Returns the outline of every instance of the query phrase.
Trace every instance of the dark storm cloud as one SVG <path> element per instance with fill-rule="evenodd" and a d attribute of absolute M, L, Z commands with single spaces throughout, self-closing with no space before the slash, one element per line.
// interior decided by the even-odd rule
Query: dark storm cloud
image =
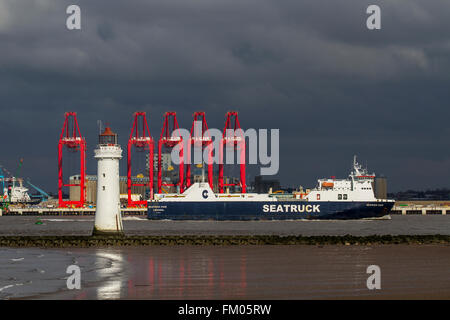
<path fill-rule="evenodd" d="M 56 145 L 65 111 L 78 111 L 81 128 L 89 144 L 88 173 L 96 172 L 91 153 L 96 143 L 97 119 L 109 121 L 124 144 L 131 125 L 131 113 L 137 110 L 146 110 L 150 117 L 150 129 L 154 137 L 158 137 L 164 111 L 176 110 L 182 127 L 190 127 L 192 111 L 205 110 L 210 127 L 223 128 L 224 113 L 232 108 L 238 110 L 243 128 L 281 128 L 281 181 L 287 185 L 312 185 L 319 176 L 346 174 L 352 155 L 356 152 L 373 169 L 388 176 L 392 189 L 437 187 L 448 186 L 450 175 L 449 127 L 450 21 L 450 4 L 447 0 L 358 1 L 354 0 L 288 1 L 251 0 L 193 1 L 112 1 L 0 0 L 0 130 L 3 145 L 0 162 L 13 169 L 21 156 L 25 158 L 24 173 L 50 190 L 56 190 Z M 82 31 L 70 31 L 65 28 L 66 7 L 74 3 L 80 5 L 82 13 Z M 382 11 L 382 30 L 367 31 L 365 10 L 369 4 L 379 4 Z"/>

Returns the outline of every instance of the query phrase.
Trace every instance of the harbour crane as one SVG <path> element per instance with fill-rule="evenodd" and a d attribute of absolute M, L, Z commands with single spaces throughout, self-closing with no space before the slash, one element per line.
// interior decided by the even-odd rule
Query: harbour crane
<path fill-rule="evenodd" d="M 80 208 L 84 206 L 86 198 L 86 141 L 85 139 L 81 134 L 78 123 L 76 112 L 65 112 L 65 119 L 58 144 L 58 199 L 60 208 L 74 206 Z M 72 152 L 79 152 L 80 156 L 79 160 L 80 166 L 79 177 L 80 175 L 79 183 L 66 183 L 63 179 L 63 149 L 67 149 Z M 80 191 L 80 196 L 78 200 L 63 200 L 63 187 L 78 187 Z"/>
<path fill-rule="evenodd" d="M 158 174 L 157 178 L 158 188 L 158 193 L 162 193 L 162 187 L 166 186 L 178 188 L 180 193 L 183 193 L 184 189 L 184 159 L 183 138 L 178 131 L 179 130 L 179 126 L 177 121 L 176 112 L 166 112 L 164 115 L 164 120 L 160 138 L 158 142 Z M 162 183 L 162 146 L 172 149 L 178 146 L 179 166 L 179 181 L 172 183 Z"/>
<path fill-rule="evenodd" d="M 137 201 L 132 199 L 132 187 L 137 186 L 148 188 L 149 192 L 149 198 L 153 200 L 153 172 L 154 166 L 153 162 L 154 158 L 154 141 L 150 134 L 150 133 L 147 121 L 146 112 L 135 112 L 133 124 L 127 146 L 127 181 L 128 203 L 128 207 L 147 206 L 147 200 L 141 200 Z M 147 166 L 146 170 L 148 175 L 148 182 L 146 182 L 143 174 L 139 174 L 135 177 L 143 179 L 138 182 L 132 180 L 132 147 L 134 146 L 136 151 L 146 153 L 147 159 L 146 157 Z"/>
<path fill-rule="evenodd" d="M 29 178 L 24 179 L 24 180 L 28 185 L 39 193 L 38 195 L 33 195 L 30 197 L 34 198 L 41 199 L 41 201 L 45 201 L 52 197 L 50 197 L 50 195 L 45 192 L 45 191 L 33 184 L 31 182 Z M 20 171 L 23 165 L 23 158 L 21 158 L 19 164 L 19 165 L 16 171 L 16 175 L 14 176 L 18 177 L 20 173 Z"/>
<path fill-rule="evenodd" d="M 39 198 L 43 201 L 47 201 L 47 200 L 52 197 L 44 191 L 38 187 L 31 183 L 29 179 L 27 179 L 26 182 L 29 186 L 36 190 L 39 194 L 37 195 L 33 195 L 30 197 L 35 198 Z"/>
<path fill-rule="evenodd" d="M 3 171 L 1 165 L 0 167 L 0 181 L 2 184 L 2 194 L 4 189 L 5 188 L 4 177 Z"/>
<path fill-rule="evenodd" d="M 5 178 L 3 172 L 1 164 L 0 167 L 0 180 L 2 188 L 1 191 L 0 198 L 1 196 L 0 203 L 0 209 L 7 209 L 9 204 L 9 201 L 8 196 L 6 191 L 5 193 Z"/>
<path fill-rule="evenodd" d="M 23 158 L 21 158 L 19 162 L 18 168 L 16 170 L 16 174 L 14 175 L 6 168 L 0 164 L 0 178 L 2 189 L 1 195 L 2 197 L 2 202 L 4 208 L 11 200 L 10 198 L 11 196 L 7 189 L 9 187 L 4 183 L 7 182 L 12 183 L 12 189 L 14 189 L 16 181 L 18 181 L 21 187 L 23 182 L 23 181 L 40 194 L 30 196 L 33 198 L 41 199 L 41 201 L 45 201 L 52 197 L 43 190 L 35 185 L 31 183 L 29 178 L 24 179 L 19 177 L 20 172 L 23 165 Z M 5 177 L 3 171 L 5 171 L 10 177 Z"/>
<path fill-rule="evenodd" d="M 13 176 L 18 177 L 19 177 L 20 172 L 23 165 L 23 159 L 22 157 L 19 161 L 18 168 L 16 170 L 16 174 Z"/>
<path fill-rule="evenodd" d="M 219 193 L 224 193 L 224 187 L 233 186 L 237 186 L 241 188 L 241 193 L 246 193 L 246 181 L 245 177 L 246 165 L 246 146 L 245 137 L 241 128 L 238 117 L 238 113 L 235 111 L 229 111 L 226 115 L 225 127 L 223 131 L 223 136 L 220 142 L 219 155 L 219 178 L 218 176 Z M 239 183 L 224 183 L 224 147 L 228 149 L 234 149 L 238 155 L 238 163 L 240 167 L 240 174 Z"/>

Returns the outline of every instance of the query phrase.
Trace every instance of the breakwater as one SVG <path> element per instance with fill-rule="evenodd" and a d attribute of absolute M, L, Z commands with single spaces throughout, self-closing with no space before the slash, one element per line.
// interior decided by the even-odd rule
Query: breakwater
<path fill-rule="evenodd" d="M 74 247 L 145 246 L 150 246 L 155 245 L 159 246 L 188 245 L 365 245 L 388 244 L 450 244 L 450 235 L 389 235 L 355 236 L 350 235 L 338 236 L 288 236 L 266 235 L 242 236 L 189 236 L 184 236 L 0 236 L 0 247 L 43 247 L 47 248 Z"/>

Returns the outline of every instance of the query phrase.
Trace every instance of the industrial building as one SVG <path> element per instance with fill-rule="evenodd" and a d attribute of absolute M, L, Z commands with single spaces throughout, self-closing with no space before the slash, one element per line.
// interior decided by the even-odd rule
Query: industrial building
<path fill-rule="evenodd" d="M 97 175 L 86 175 L 85 191 L 86 197 L 86 204 L 91 205 L 95 205 L 97 196 Z M 148 191 L 145 186 L 132 186 L 131 193 L 136 197 L 142 199 L 148 198 Z M 127 199 L 127 176 L 120 176 L 120 190 L 121 198 Z M 80 198 L 80 186 L 70 186 L 69 189 L 69 200 L 73 201 Z M 148 183 L 148 177 L 140 178 L 132 177 L 132 181 L 136 183 Z M 80 177 L 79 175 L 75 175 L 70 177 L 70 184 L 74 184 L 79 183 Z"/>
<path fill-rule="evenodd" d="M 271 188 L 273 192 L 274 191 L 280 190 L 281 188 L 279 180 L 274 179 L 270 180 L 264 180 L 262 176 L 256 176 L 254 182 L 254 192 L 259 193 L 267 193 Z"/>
<path fill-rule="evenodd" d="M 387 199 L 387 178 L 383 176 L 379 176 L 374 179 L 374 183 L 373 190 L 374 188 L 375 197 L 378 199 Z"/>
<path fill-rule="evenodd" d="M 169 169 L 171 165 L 171 154 L 169 153 L 162 153 L 161 156 L 161 166 L 163 170 L 169 170 Z M 153 159 L 153 163 L 154 171 L 155 173 L 158 169 L 158 154 L 154 154 Z M 146 158 L 146 165 L 145 167 L 147 172 L 149 169 L 149 163 L 148 159 L 149 155 L 147 153 Z"/>
<path fill-rule="evenodd" d="M 97 175 L 86 175 L 85 189 L 86 201 L 86 205 L 95 205 L 97 196 Z M 70 182 L 73 186 L 69 186 L 69 200 L 74 201 L 80 198 L 80 187 L 75 184 L 79 184 L 80 176 L 78 175 L 70 176 Z M 147 186 L 138 186 L 132 185 L 131 190 L 132 197 L 137 200 L 144 200 L 149 198 L 149 191 Z M 127 176 L 120 176 L 120 188 L 121 202 L 126 203 L 127 197 Z M 178 177 L 178 173 L 175 169 L 167 172 L 163 175 L 163 179 L 170 181 L 176 180 Z M 148 184 L 148 177 L 132 177 L 133 184 Z M 201 174 L 193 174 L 193 182 L 201 182 L 203 178 Z M 177 191 L 175 187 L 164 186 L 164 192 L 173 193 Z M 235 183 L 239 180 L 235 178 L 224 177 L 225 183 Z M 214 178 L 214 191 L 218 193 L 217 177 Z M 228 188 L 227 192 L 233 192 L 234 188 Z"/>
<path fill-rule="evenodd" d="M 86 205 L 95 205 L 97 193 L 97 176 L 93 175 L 86 175 L 85 182 L 85 189 Z M 162 153 L 161 158 L 161 166 L 163 170 L 163 179 L 170 181 L 178 179 L 178 171 L 172 170 L 171 153 Z M 80 199 L 80 175 L 74 175 L 69 178 L 70 183 L 69 192 L 69 201 L 75 201 Z M 136 201 L 150 198 L 149 197 L 149 191 L 147 186 L 138 186 L 132 185 L 131 190 L 132 197 L 136 199 Z M 121 201 L 126 200 L 128 187 L 127 184 L 127 176 L 120 176 L 120 187 Z M 148 177 L 133 176 L 132 179 L 132 184 L 148 184 Z M 155 154 L 153 163 L 155 172 L 157 170 L 158 158 L 158 154 Z M 163 189 L 167 192 L 176 192 L 175 188 L 171 187 L 166 187 Z M 146 155 L 146 170 L 148 170 L 148 155 Z M 154 185 L 156 185 L 156 178 L 154 178 Z"/>

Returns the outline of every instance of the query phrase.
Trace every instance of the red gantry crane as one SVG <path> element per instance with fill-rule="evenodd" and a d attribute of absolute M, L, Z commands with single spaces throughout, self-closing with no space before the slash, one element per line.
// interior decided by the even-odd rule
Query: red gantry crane
<path fill-rule="evenodd" d="M 192 146 L 194 147 L 194 153 L 196 148 L 201 148 L 202 158 L 201 157 L 202 163 L 197 165 L 203 166 L 203 151 L 206 147 L 208 151 L 208 160 L 207 164 L 208 170 L 208 182 L 212 190 L 213 188 L 213 167 L 212 154 L 213 148 L 212 139 L 208 132 L 208 127 L 206 121 L 205 112 L 195 112 L 193 115 L 193 123 L 191 128 L 190 137 L 187 149 L 187 157 L 190 161 L 187 165 L 186 180 L 186 188 L 188 188 L 192 185 L 191 178 L 191 173 L 192 159 L 191 161 Z M 201 122 L 201 127 L 195 124 Z M 200 130 L 200 132 L 196 132 Z"/>
<path fill-rule="evenodd" d="M 145 112 L 135 112 L 133 124 L 128 142 L 127 153 L 127 177 L 128 199 L 128 206 L 133 207 L 147 205 L 147 200 L 133 201 L 131 194 L 131 188 L 134 186 L 148 186 L 150 193 L 150 199 L 153 199 L 153 171 L 154 143 L 149 130 Z M 135 146 L 138 152 L 148 152 L 148 183 L 143 182 L 141 183 L 133 183 L 131 173 L 131 151 L 132 146 Z"/>
<path fill-rule="evenodd" d="M 176 116 L 176 112 L 166 112 L 164 116 L 164 120 L 160 138 L 158 142 L 158 193 L 162 193 L 162 186 L 179 186 L 181 194 L 185 190 L 183 185 L 184 179 L 183 138 L 179 135 L 172 136 L 173 132 L 179 128 Z M 173 148 L 178 146 L 179 150 L 179 181 L 176 183 L 162 183 L 162 147 L 164 146 L 169 148 Z"/>
<path fill-rule="evenodd" d="M 86 168 L 86 141 L 81 135 L 77 119 L 76 112 L 65 112 L 65 119 L 59 141 L 58 146 L 58 187 L 59 207 L 68 207 L 72 206 L 79 207 L 83 207 L 85 202 L 85 190 Z M 63 180 L 63 147 L 65 146 L 72 152 L 80 152 L 80 178 L 79 183 L 65 184 Z M 62 195 L 63 194 L 62 187 L 74 187 L 76 186 L 80 187 L 80 200 L 64 201 Z"/>
<path fill-rule="evenodd" d="M 226 113 L 226 121 L 222 139 L 221 139 L 219 151 L 219 175 L 218 179 L 219 189 L 219 193 L 223 193 L 226 186 L 239 186 L 242 193 L 246 193 L 245 166 L 245 148 L 246 150 L 245 138 L 241 129 L 238 117 L 238 113 L 234 111 L 231 111 Z M 240 179 L 239 183 L 229 183 L 225 184 L 223 180 L 224 163 L 224 159 L 223 152 L 224 147 L 227 148 L 232 148 L 239 152 L 240 162 L 239 160 L 240 168 Z M 233 132 L 231 134 L 227 134 L 227 130 L 231 130 Z"/>

